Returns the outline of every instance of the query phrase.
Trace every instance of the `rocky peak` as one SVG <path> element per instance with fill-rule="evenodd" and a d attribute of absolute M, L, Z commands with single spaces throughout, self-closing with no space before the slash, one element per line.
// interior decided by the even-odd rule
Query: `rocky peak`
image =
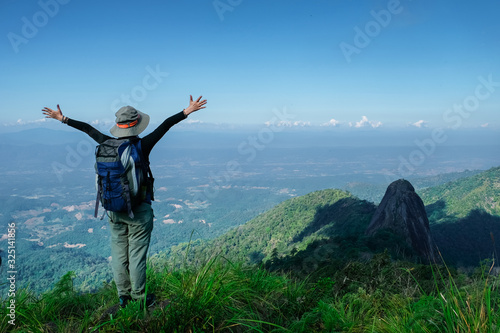
<path fill-rule="evenodd" d="M 409 181 L 402 179 L 400 179 L 393 182 L 388 186 L 387 191 L 385 195 L 395 195 L 398 191 L 401 192 L 415 192 L 415 190 L 411 183 Z"/>
<path fill-rule="evenodd" d="M 430 233 L 429 223 L 423 202 L 416 192 L 411 183 L 403 179 L 395 181 L 389 185 L 382 200 L 374 214 L 365 233 L 370 236 L 376 236 L 377 231 L 388 230 L 397 235 L 403 237 L 408 245 L 421 257 L 425 260 L 435 261 L 437 258 L 433 242 Z"/>

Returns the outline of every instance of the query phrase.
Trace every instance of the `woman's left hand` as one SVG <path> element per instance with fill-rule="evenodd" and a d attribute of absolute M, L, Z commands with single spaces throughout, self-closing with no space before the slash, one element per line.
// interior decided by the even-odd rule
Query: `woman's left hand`
<path fill-rule="evenodd" d="M 46 115 L 46 118 L 50 118 L 57 119 L 57 120 L 62 121 L 63 118 L 63 114 L 58 104 L 57 106 L 57 111 L 51 109 L 47 107 L 44 107 L 42 110 L 43 114 Z"/>

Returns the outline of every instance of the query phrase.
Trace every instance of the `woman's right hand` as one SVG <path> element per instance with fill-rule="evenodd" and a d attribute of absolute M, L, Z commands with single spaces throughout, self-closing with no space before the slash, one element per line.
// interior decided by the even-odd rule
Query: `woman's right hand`
<path fill-rule="evenodd" d="M 201 95 L 196 101 L 193 101 L 193 98 L 191 94 L 190 96 L 190 105 L 186 108 L 185 108 L 183 112 L 187 116 L 191 113 L 205 108 L 205 106 L 204 106 L 207 102 L 207 100 L 204 100 L 200 101 L 202 97 Z"/>
<path fill-rule="evenodd" d="M 44 107 L 42 110 L 43 114 L 46 115 L 46 118 L 52 118 L 61 121 L 63 120 L 63 114 L 58 104 L 57 106 L 57 111 L 51 109 L 47 107 Z"/>

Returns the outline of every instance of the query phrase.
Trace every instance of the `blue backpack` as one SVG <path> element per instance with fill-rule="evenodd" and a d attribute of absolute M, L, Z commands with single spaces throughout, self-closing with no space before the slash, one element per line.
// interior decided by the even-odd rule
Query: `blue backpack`
<path fill-rule="evenodd" d="M 140 139 L 108 139 L 96 147 L 96 161 L 95 166 L 97 182 L 97 194 L 95 212 L 96 218 L 100 201 L 105 210 L 116 212 L 127 212 L 130 217 L 134 218 L 133 208 L 145 201 L 154 200 L 153 193 L 153 184 L 154 180 L 149 166 L 149 162 L 144 157 L 142 152 Z"/>

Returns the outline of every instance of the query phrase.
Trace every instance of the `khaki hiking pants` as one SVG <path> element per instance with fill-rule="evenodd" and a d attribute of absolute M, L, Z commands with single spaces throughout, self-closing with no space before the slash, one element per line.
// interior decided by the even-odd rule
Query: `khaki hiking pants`
<path fill-rule="evenodd" d="M 111 235 L 111 244 L 112 266 L 113 273 L 118 292 L 118 296 L 130 296 L 135 300 L 139 300 L 143 299 L 145 295 L 146 279 L 146 260 L 151 237 L 151 233 L 153 229 L 153 211 L 151 205 L 143 202 L 141 205 L 134 209 L 134 219 L 130 218 L 127 213 L 108 212 Z"/>

